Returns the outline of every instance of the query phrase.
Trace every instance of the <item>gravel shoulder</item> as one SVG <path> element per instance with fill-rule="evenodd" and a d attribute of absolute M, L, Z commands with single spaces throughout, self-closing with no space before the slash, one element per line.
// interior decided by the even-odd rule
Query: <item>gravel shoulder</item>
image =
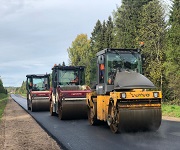
<path fill-rule="evenodd" d="M 59 145 L 57 144 L 55 140 L 50 137 L 38 124 L 30 115 L 15 102 L 10 98 L 5 109 L 2 120 L 0 123 L 0 149 L 5 150 L 59 150 L 61 149 Z"/>
<path fill-rule="evenodd" d="M 167 116 L 162 116 L 162 119 L 165 120 L 173 121 L 180 122 L 180 118 L 173 117 Z"/>

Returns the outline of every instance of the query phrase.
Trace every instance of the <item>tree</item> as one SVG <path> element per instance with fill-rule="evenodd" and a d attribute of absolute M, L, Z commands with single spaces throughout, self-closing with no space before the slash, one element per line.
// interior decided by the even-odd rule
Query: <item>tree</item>
<path fill-rule="evenodd" d="M 23 81 L 21 87 L 17 88 L 16 89 L 15 93 L 22 94 L 26 94 L 26 83 L 27 82 Z"/>
<path fill-rule="evenodd" d="M 164 11 L 160 4 L 158 0 L 154 0 L 143 6 L 140 19 L 141 21 L 139 27 L 139 37 L 136 38 L 137 41 L 144 41 L 145 45 L 142 51 L 146 58 L 145 64 L 144 65 L 145 71 L 145 75 L 150 78 L 155 85 L 159 88 L 162 88 L 163 65 L 164 59 L 164 38 L 166 30 L 165 31 L 166 25 L 164 19 Z"/>
<path fill-rule="evenodd" d="M 104 46 L 106 48 L 112 48 L 113 46 L 113 42 L 114 36 L 113 32 L 114 28 L 114 24 L 112 20 L 111 16 L 109 16 L 107 21 L 106 24 L 106 28 L 105 26 L 106 30 L 105 33 L 105 37 L 104 41 L 105 39 Z"/>
<path fill-rule="evenodd" d="M 178 99 L 180 100 L 180 78 L 180 12 L 180 1 L 178 0 L 173 0 L 172 3 L 173 1 L 172 11 L 171 9 L 170 15 L 169 24 L 168 22 L 169 27 L 167 36 L 166 41 L 167 49 L 165 53 L 166 53 L 166 58 L 167 60 L 165 64 L 164 63 L 166 74 L 166 75 L 168 82 L 168 90 L 171 91 L 171 95 L 170 95 L 169 99 L 175 100 Z"/>
<path fill-rule="evenodd" d="M 90 38 L 91 40 L 91 53 L 95 54 L 94 55 L 99 51 L 103 49 L 112 47 L 113 39 L 114 35 L 113 34 L 114 24 L 112 20 L 111 16 L 109 16 L 107 21 L 104 20 L 102 24 L 99 20 L 98 20 L 94 28 Z"/>
<path fill-rule="evenodd" d="M 0 78 L 0 93 L 2 93 L 6 94 L 7 92 L 8 91 L 4 88 L 2 80 Z"/>
<path fill-rule="evenodd" d="M 133 48 L 137 47 L 137 43 L 136 38 L 137 38 L 139 34 L 138 32 L 139 28 L 139 24 L 141 20 L 140 16 L 141 10 L 142 12 L 142 7 L 152 0 L 143 0 L 139 1 L 133 0 L 122 0 L 122 4 L 117 10 L 114 14 L 115 24 L 115 28 L 114 32 L 115 36 L 114 41 L 114 45 L 115 47 L 124 48 Z"/>
<path fill-rule="evenodd" d="M 90 40 L 91 50 L 91 54 L 93 55 L 99 51 L 99 50 L 103 49 L 103 42 L 102 29 L 102 25 L 100 21 L 101 20 L 98 20 L 94 28 L 92 33 L 91 34 Z"/>
<path fill-rule="evenodd" d="M 86 83 L 89 84 L 90 76 L 89 78 L 90 74 L 90 67 L 88 66 L 92 65 L 88 62 L 90 62 L 90 41 L 87 36 L 86 34 L 79 34 L 81 35 L 77 35 L 76 39 L 72 42 L 71 47 L 70 47 L 67 49 L 70 61 L 70 65 L 79 66 L 86 66 Z"/>

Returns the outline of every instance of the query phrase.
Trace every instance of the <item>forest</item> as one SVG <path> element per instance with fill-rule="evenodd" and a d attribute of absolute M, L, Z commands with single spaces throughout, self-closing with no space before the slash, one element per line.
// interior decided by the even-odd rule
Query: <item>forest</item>
<path fill-rule="evenodd" d="M 143 0 L 139 1 L 129 0 L 122 0 L 122 4 L 115 10 L 113 12 L 107 19 L 103 21 L 97 20 L 97 21 L 93 29 L 92 28 L 91 36 L 88 38 L 87 34 L 78 34 L 76 38 L 72 42 L 68 49 L 67 48 L 69 59 L 69 65 L 81 65 L 86 66 L 86 84 L 90 85 L 94 77 L 95 79 L 95 61 L 93 61 L 96 56 L 97 52 L 106 48 L 139 48 L 139 43 L 143 41 L 145 45 L 141 49 L 142 53 L 145 57 L 145 61 L 143 65 L 144 75 L 147 77 L 156 85 L 157 89 L 162 91 L 163 95 L 163 102 L 167 102 L 170 104 L 176 104 L 180 105 L 180 45 L 180 0 L 172 0 L 171 5 L 168 9 L 170 10 L 167 14 L 167 6 L 165 7 L 161 1 L 157 0 Z M 25 93 L 25 83 L 23 80 L 22 86 L 16 90 L 19 93 Z"/>
<path fill-rule="evenodd" d="M 96 57 L 97 52 L 106 48 L 139 48 L 139 43 L 143 41 L 144 43 L 144 47 L 140 49 L 145 58 L 145 61 L 143 65 L 144 75 L 147 77 L 156 85 L 157 89 L 162 90 L 163 94 L 163 102 L 171 102 L 180 105 L 180 46 L 180 0 L 172 0 L 172 6 L 170 6 L 170 11 L 167 16 L 166 9 L 161 1 L 155 0 L 143 0 L 139 1 L 129 0 L 122 0 L 122 5 L 115 10 L 112 15 L 109 16 L 108 19 L 103 21 L 97 20 L 93 30 L 89 39 L 87 34 L 79 34 L 72 42 L 71 46 L 67 49 L 69 57 L 69 61 L 70 65 L 86 65 L 86 81 L 89 85 L 94 75 L 94 68 L 95 64 L 92 60 Z"/>

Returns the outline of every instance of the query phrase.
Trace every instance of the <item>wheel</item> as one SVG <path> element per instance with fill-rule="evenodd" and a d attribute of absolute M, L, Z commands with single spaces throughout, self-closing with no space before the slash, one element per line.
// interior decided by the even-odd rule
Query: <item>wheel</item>
<path fill-rule="evenodd" d="M 56 116 L 54 115 L 57 113 L 53 112 L 53 105 L 51 100 L 50 103 L 50 115 L 52 116 Z"/>
<path fill-rule="evenodd" d="M 110 128 L 113 133 L 117 133 L 120 131 L 118 130 L 119 120 L 118 109 L 112 104 L 114 103 L 110 103 L 109 105 L 108 114 L 107 123 L 110 127 Z"/>
<path fill-rule="evenodd" d="M 88 120 L 91 126 L 92 125 L 97 125 L 98 124 L 97 115 L 97 103 L 94 103 L 93 107 L 89 107 L 88 105 Z"/>

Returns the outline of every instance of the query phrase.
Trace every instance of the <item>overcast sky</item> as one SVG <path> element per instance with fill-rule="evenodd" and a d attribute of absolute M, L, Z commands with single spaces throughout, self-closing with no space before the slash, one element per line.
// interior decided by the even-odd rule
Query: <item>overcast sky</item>
<path fill-rule="evenodd" d="M 117 10 L 116 7 L 121 5 L 121 0 L 0 0 L 0 78 L 2 79 L 4 87 L 11 86 L 21 86 L 22 82 L 26 80 L 26 74 L 36 74 L 51 73 L 51 69 L 55 63 L 58 64 L 64 61 L 68 65 L 68 55 L 67 50 L 78 34 L 87 34 L 89 39 L 98 18 L 100 21 L 107 20 L 109 15 L 112 15 L 113 10 Z"/>
<path fill-rule="evenodd" d="M 72 41 L 75 39 L 78 34 L 87 34 L 89 38 L 98 19 L 101 21 L 107 20 L 108 16 L 112 14 L 113 10 L 116 10 L 116 5 L 120 5 L 121 0 L 0 0 L 0 75 L 4 86 L 21 86 L 23 80 L 26 80 L 25 76 L 32 73 L 39 74 L 46 73 L 51 73 L 51 69 L 55 63 L 58 64 L 64 61 L 68 65 L 68 57 L 67 50 L 71 45 Z"/>

